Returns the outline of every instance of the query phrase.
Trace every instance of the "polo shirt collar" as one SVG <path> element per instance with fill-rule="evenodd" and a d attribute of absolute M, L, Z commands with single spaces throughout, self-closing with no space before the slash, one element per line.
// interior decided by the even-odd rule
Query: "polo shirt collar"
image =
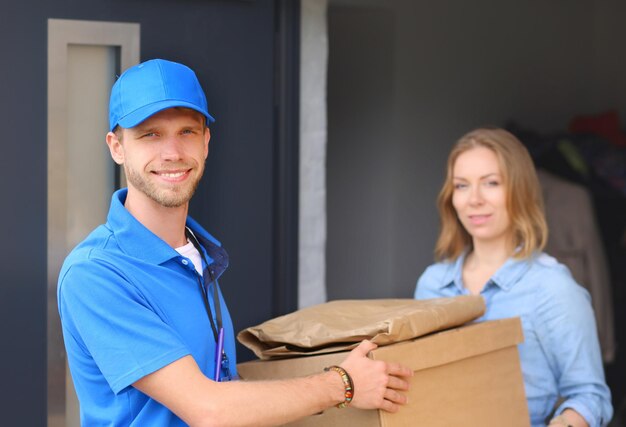
<path fill-rule="evenodd" d="M 128 190 L 124 188 L 115 192 L 112 197 L 111 204 L 107 219 L 107 224 L 112 231 L 121 250 L 131 256 L 144 260 L 149 263 L 160 265 L 180 255 L 177 251 L 139 222 L 124 206 Z M 228 265 L 228 255 L 219 242 L 208 233 L 195 221 L 191 218 L 187 217 L 186 225 L 194 232 L 205 252 L 209 265 L 214 267 L 214 277 L 218 278 Z"/>
<path fill-rule="evenodd" d="M 493 284 L 506 291 L 510 290 L 523 276 L 529 270 L 532 261 L 528 259 L 516 259 L 511 257 L 497 270 L 490 280 Z M 442 280 L 439 285 L 440 289 L 453 285 L 461 290 L 463 289 L 462 274 L 462 269 L 467 252 L 465 252 L 454 261 L 449 262 L 448 267 L 445 272 Z"/>

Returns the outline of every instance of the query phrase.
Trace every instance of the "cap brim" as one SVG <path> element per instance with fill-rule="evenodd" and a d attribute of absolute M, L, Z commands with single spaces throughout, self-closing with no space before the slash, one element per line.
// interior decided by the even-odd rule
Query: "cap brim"
<path fill-rule="evenodd" d="M 138 125 L 148 118 L 155 114 L 168 108 L 179 107 L 188 108 L 196 111 L 204 115 L 208 122 L 214 122 L 215 120 L 207 111 L 194 104 L 183 101 L 175 100 L 165 100 L 145 106 L 134 111 L 119 119 L 116 124 L 124 128 L 131 128 Z"/>

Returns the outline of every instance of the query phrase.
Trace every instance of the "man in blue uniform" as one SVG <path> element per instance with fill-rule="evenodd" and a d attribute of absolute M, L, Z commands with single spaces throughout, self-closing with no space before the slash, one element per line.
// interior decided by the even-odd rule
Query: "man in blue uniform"
<path fill-rule="evenodd" d="M 105 137 L 113 160 L 124 168 L 128 186 L 113 195 L 107 222 L 94 230 L 66 259 L 59 277 L 58 300 L 69 364 L 81 407 L 82 425 L 144 426 L 211 425 L 277 425 L 319 412 L 331 406 L 351 403 L 356 407 L 394 411 L 407 400 L 401 392 L 408 388 L 409 368 L 368 359 L 366 354 L 376 346 L 366 340 L 350 353 L 340 366 L 313 376 L 282 381 L 262 382 L 228 381 L 236 378 L 234 331 L 227 307 L 219 290 L 218 280 L 228 265 L 228 257 L 221 244 L 188 215 L 188 204 L 203 174 L 210 136 L 208 124 L 214 120 L 208 112 L 206 98 L 194 72 L 182 64 L 156 59 L 131 67 L 115 82 L 110 99 L 110 131 Z"/>

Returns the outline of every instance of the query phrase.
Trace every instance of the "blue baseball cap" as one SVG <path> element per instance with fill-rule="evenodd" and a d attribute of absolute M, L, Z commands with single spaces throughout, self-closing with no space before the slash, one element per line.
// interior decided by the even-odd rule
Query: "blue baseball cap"
<path fill-rule="evenodd" d="M 208 113 L 206 96 L 193 70 L 182 64 L 161 59 L 150 60 L 127 69 L 117 80 L 112 88 L 109 107 L 109 119 L 111 132 L 118 125 L 124 128 L 132 128 L 156 113 L 165 109 L 175 107 L 184 107 L 192 109 L 204 115 L 208 122 L 215 122 L 214 118 Z"/>

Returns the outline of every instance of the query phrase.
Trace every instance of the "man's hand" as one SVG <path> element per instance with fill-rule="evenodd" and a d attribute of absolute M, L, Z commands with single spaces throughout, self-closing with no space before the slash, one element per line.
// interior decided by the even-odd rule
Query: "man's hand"
<path fill-rule="evenodd" d="M 389 412 L 395 412 L 399 409 L 399 405 L 407 403 L 407 397 L 400 391 L 407 391 L 409 387 L 408 378 L 414 375 L 412 370 L 399 364 L 372 360 L 367 357 L 368 353 L 375 349 L 377 345 L 365 339 L 356 348 L 351 351 L 346 359 L 341 363 L 341 367 L 345 369 L 352 379 L 354 386 L 354 395 L 351 405 L 361 409 L 382 409 Z"/>

